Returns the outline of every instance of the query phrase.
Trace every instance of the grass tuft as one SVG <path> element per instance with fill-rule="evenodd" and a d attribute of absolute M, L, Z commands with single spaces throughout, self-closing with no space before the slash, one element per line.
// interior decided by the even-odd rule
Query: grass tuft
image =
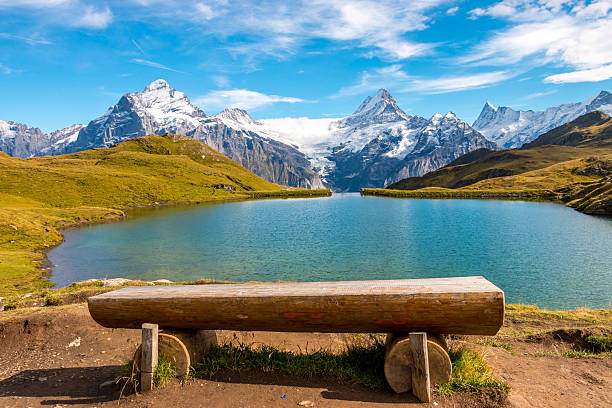
<path fill-rule="evenodd" d="M 175 366 L 171 363 L 170 359 L 164 354 L 160 353 L 158 358 L 158 362 L 155 368 L 153 375 L 153 382 L 155 387 L 160 387 L 164 385 L 172 378 L 176 375 L 176 370 Z"/>
<path fill-rule="evenodd" d="M 510 388 L 505 382 L 492 378 L 491 371 L 489 367 L 481 354 L 477 351 L 461 347 L 449 351 L 453 369 L 452 376 L 450 381 L 437 387 L 436 392 L 441 395 L 449 395 L 458 392 L 479 392 L 487 390 L 495 390 L 503 392 L 509 392 Z"/>
<path fill-rule="evenodd" d="M 511 353 L 513 352 L 512 347 L 508 344 L 504 343 L 494 340 L 486 339 L 484 339 L 479 341 L 480 344 L 486 345 L 488 346 L 501 348 Z"/>
<path fill-rule="evenodd" d="M 192 373 L 195 377 L 210 378 L 222 370 L 242 371 L 251 370 L 259 370 L 265 372 L 280 372 L 292 375 L 313 376 L 328 376 L 362 385 L 372 389 L 387 389 L 384 377 L 384 360 L 385 348 L 383 343 L 375 337 L 374 344 L 366 346 L 356 345 L 349 346 L 343 353 L 336 354 L 323 350 L 307 354 L 282 351 L 274 347 L 266 346 L 254 348 L 244 344 L 233 345 L 229 344 L 213 347 L 202 363 L 197 363 L 192 366 Z"/>
<path fill-rule="evenodd" d="M 275 372 L 312 377 L 313 376 L 327 376 L 361 385 L 371 389 L 389 389 L 384 376 L 384 363 L 385 347 L 379 338 L 373 337 L 375 343 L 364 346 L 350 346 L 343 353 L 337 354 L 326 351 L 319 351 L 307 354 L 281 351 L 274 347 L 266 346 L 255 348 L 240 343 L 236 346 L 229 344 L 213 347 L 203 362 L 194 364 L 191 369 L 194 377 L 210 379 L 223 370 L 239 371 L 257 370 L 265 372 Z M 491 371 L 481 354 L 476 351 L 462 348 L 449 351 L 453 367 L 453 374 L 450 382 L 437 387 L 436 392 L 441 395 L 448 395 L 458 392 L 476 392 L 492 390 L 507 393 L 510 388 L 506 383 L 492 378 Z"/>

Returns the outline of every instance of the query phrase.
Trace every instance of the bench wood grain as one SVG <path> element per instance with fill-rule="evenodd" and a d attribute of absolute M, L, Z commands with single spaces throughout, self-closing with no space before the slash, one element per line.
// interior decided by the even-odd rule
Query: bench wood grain
<path fill-rule="evenodd" d="M 163 328 L 184 329 L 225 329 L 254 331 L 309 332 L 362 332 L 383 333 L 421 331 L 437 334 L 461 334 L 494 335 L 502 325 L 504 316 L 504 292 L 483 277 L 472 277 L 336 282 L 315 282 L 157 286 L 130 287 L 90 297 L 88 301 L 90 313 L 99 324 L 112 328 L 140 328 L 143 323 L 154 323 Z"/>

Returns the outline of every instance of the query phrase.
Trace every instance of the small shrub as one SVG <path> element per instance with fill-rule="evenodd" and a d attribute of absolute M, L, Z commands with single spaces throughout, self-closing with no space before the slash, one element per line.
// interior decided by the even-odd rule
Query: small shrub
<path fill-rule="evenodd" d="M 62 298 L 59 296 L 55 294 L 51 293 L 46 293 L 43 297 L 45 307 L 46 306 L 57 306 L 62 304 Z"/>
<path fill-rule="evenodd" d="M 595 353 L 612 352 L 612 335 L 591 335 L 585 338 L 590 350 Z"/>

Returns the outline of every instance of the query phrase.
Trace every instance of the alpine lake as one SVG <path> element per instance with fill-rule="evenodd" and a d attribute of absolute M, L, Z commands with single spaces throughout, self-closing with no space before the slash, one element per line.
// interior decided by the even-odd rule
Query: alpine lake
<path fill-rule="evenodd" d="M 559 204 L 521 201 L 436 199 L 410 199 L 360 196 L 357 192 L 324 198 L 251 200 L 200 205 L 131 210 L 127 221 L 64 230 L 65 242 L 47 253 L 54 268 L 50 279 L 61 286 L 91 278 L 124 278 L 144 280 L 168 279 L 174 281 L 195 281 L 201 279 L 242 282 L 251 281 L 312 281 L 422 278 L 482 275 L 504 290 L 507 303 L 534 304 L 546 309 L 612 308 L 612 218 L 585 215 Z"/>

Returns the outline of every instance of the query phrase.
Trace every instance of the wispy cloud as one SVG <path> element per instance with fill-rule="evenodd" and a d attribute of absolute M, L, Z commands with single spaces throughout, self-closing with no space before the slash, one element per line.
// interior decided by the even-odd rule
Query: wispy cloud
<path fill-rule="evenodd" d="M 406 34 L 426 29 L 430 22 L 429 11 L 450 0 L 411 0 L 400 2 L 389 0 L 301 0 L 289 2 L 278 0 L 233 2 L 214 0 L 205 3 L 198 1 L 181 4 L 179 14 L 173 1 L 152 3 L 145 0 L 144 5 L 149 13 L 156 13 L 165 17 L 173 8 L 175 17 L 192 20 L 203 32 L 225 38 L 240 35 L 249 40 L 241 44 L 233 44 L 227 48 L 235 54 L 254 57 L 264 55 L 280 58 L 296 53 L 302 46 L 312 40 L 323 39 L 347 46 L 366 49 L 368 55 L 376 56 L 390 60 L 400 60 L 427 53 L 436 45 L 406 39 Z"/>
<path fill-rule="evenodd" d="M 37 22 L 44 26 L 56 25 L 68 27 L 96 29 L 103 29 L 109 26 L 113 20 L 113 14 L 111 10 L 108 6 L 100 7 L 93 6 L 81 0 L 0 0 L 0 9 L 18 9 L 22 13 L 27 14 L 29 18 L 28 25 Z"/>
<path fill-rule="evenodd" d="M 438 94 L 477 89 L 491 86 L 513 77 L 515 74 L 505 71 L 494 71 L 489 72 L 465 75 L 425 79 L 416 79 L 404 89 L 405 92 L 412 91 L 418 91 L 425 94 Z"/>
<path fill-rule="evenodd" d="M 453 76 L 444 76 L 429 78 L 408 75 L 400 65 L 396 64 L 362 73 L 357 84 L 341 89 L 334 97 L 357 95 L 373 91 L 382 88 L 392 88 L 396 93 L 415 92 L 422 94 L 435 94 L 448 93 L 488 87 L 494 85 L 518 75 L 505 70 Z"/>
<path fill-rule="evenodd" d="M 612 78 L 612 64 L 592 69 L 581 70 L 565 73 L 553 75 L 546 77 L 544 81 L 551 83 L 565 83 L 588 82 L 597 82 L 607 80 Z"/>
<path fill-rule="evenodd" d="M 211 78 L 218 88 L 229 87 L 230 83 L 230 81 L 228 77 L 223 75 L 213 75 Z"/>
<path fill-rule="evenodd" d="M 15 72 L 15 70 L 1 63 L 0 64 L 0 73 L 7 75 L 9 75 Z"/>
<path fill-rule="evenodd" d="M 522 98 L 524 100 L 530 100 L 549 95 L 556 93 L 559 90 L 554 90 L 539 92 L 535 92 L 527 95 Z"/>
<path fill-rule="evenodd" d="M 52 42 L 44 38 L 40 37 L 32 36 L 34 37 L 29 37 L 17 35 L 6 33 L 0 33 L 0 39 L 7 39 L 11 40 L 22 41 L 30 45 L 51 45 Z"/>
<path fill-rule="evenodd" d="M 68 5 L 73 0 L 0 0 L 0 7 L 12 7 L 35 8 L 49 8 Z"/>
<path fill-rule="evenodd" d="M 239 108 L 247 110 L 252 110 L 264 107 L 276 103 L 295 103 L 310 102 L 300 98 L 275 95 L 268 95 L 255 91 L 244 89 L 234 89 L 232 90 L 224 90 L 212 91 L 203 96 L 196 98 L 194 102 L 205 110 L 211 111 L 224 109 L 228 107 L 233 108 Z"/>
<path fill-rule="evenodd" d="M 612 1 L 607 0 L 586 2 L 546 1 L 534 2 L 530 0 L 504 0 L 488 7 L 475 9 L 470 12 L 474 18 L 487 17 L 505 20 L 510 24 L 510 28 L 496 32 L 485 42 L 476 46 L 472 52 L 459 61 L 466 63 L 471 63 L 483 65 L 507 65 L 529 60 L 538 65 L 553 63 L 574 68 L 571 72 L 547 77 L 546 82 L 569 82 L 598 81 L 608 79 L 609 66 L 612 62 L 612 47 L 609 46 L 612 33 Z"/>
<path fill-rule="evenodd" d="M 136 40 L 132 39 L 131 41 L 132 43 L 143 56 L 147 56 L 147 54 L 145 52 Z"/>
<path fill-rule="evenodd" d="M 144 59 L 136 58 L 130 60 L 131 63 L 133 63 L 141 65 L 160 69 L 179 73 L 185 73 L 185 72 L 172 68 L 156 62 Z"/>

